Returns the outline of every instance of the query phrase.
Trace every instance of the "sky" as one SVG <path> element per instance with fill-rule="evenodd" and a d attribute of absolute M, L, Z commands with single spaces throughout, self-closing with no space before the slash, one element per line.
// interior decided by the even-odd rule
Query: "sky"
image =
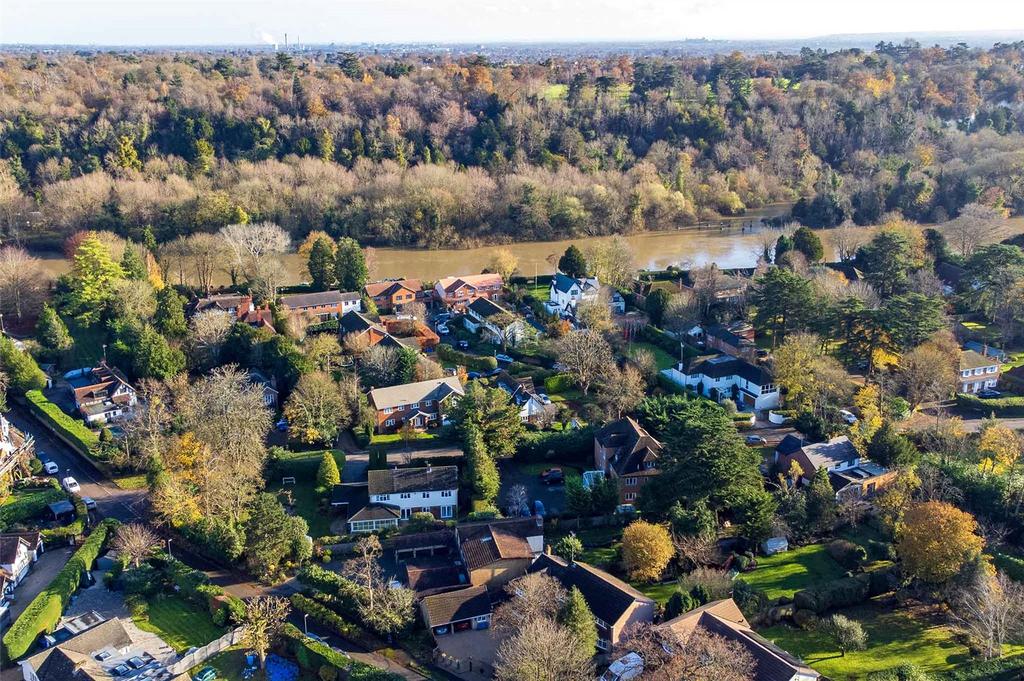
<path fill-rule="evenodd" d="M 1019 29 L 1024 39 L 1024 0 L 987 0 L 977 3 L 951 0 L 0 0 L 0 43 L 131 45 L 187 45 L 283 43 L 285 32 L 294 44 L 296 37 L 304 43 L 558 41 L 677 40 L 691 38 L 776 39 L 857 33 L 956 32 Z"/>

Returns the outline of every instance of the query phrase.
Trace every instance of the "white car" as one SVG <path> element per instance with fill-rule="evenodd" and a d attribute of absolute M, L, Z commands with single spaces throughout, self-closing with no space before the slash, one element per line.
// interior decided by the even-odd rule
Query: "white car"
<path fill-rule="evenodd" d="M 79 493 L 81 488 L 78 482 L 74 477 L 69 476 L 62 479 L 61 484 L 65 491 L 69 493 Z"/>
<path fill-rule="evenodd" d="M 450 331 L 449 327 L 443 323 L 438 323 L 436 329 L 438 334 L 443 335 L 449 335 Z"/>
<path fill-rule="evenodd" d="M 55 475 L 59 473 L 59 467 L 57 463 L 51 460 L 40 457 L 40 461 L 42 465 L 43 469 L 46 473 L 51 475 Z"/>
<path fill-rule="evenodd" d="M 843 420 L 843 421 L 849 425 L 852 425 L 858 422 L 858 417 L 848 410 L 842 409 L 839 412 L 840 416 Z"/>

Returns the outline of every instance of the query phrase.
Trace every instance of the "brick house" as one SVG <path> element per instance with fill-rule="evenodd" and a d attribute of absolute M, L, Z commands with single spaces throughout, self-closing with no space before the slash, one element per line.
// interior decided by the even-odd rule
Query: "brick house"
<path fill-rule="evenodd" d="M 445 415 L 457 399 L 465 394 L 458 377 L 450 376 L 445 378 L 429 380 L 389 387 L 372 389 L 368 394 L 369 403 L 375 412 L 375 429 L 377 433 L 396 433 L 408 420 L 415 429 L 425 429 L 442 425 Z"/>
<path fill-rule="evenodd" d="M 80 369 L 69 372 L 63 376 L 70 386 L 75 404 L 87 423 L 105 423 L 129 415 L 137 402 L 136 391 L 127 378 L 119 369 L 107 365 L 105 361 L 101 361 L 97 367 L 89 369 Z"/>
<path fill-rule="evenodd" d="M 465 309 L 468 304 L 479 298 L 485 298 L 489 300 L 500 299 L 504 285 L 503 278 L 498 274 L 481 274 L 459 277 L 444 277 L 436 283 L 434 289 L 434 296 L 437 301 L 447 307 L 461 311 Z"/>
<path fill-rule="evenodd" d="M 368 471 L 368 492 L 369 502 L 374 505 L 388 507 L 397 511 L 402 520 L 408 520 L 414 512 L 429 512 L 439 519 L 449 519 L 455 517 L 458 507 L 458 466 L 439 466 L 435 467 L 429 466 L 414 468 L 374 470 Z"/>
<path fill-rule="evenodd" d="M 804 471 L 799 482 L 809 484 L 819 468 L 825 468 L 829 475 L 830 483 L 835 491 L 837 500 L 871 497 L 892 481 L 897 473 L 861 457 L 847 436 L 839 436 L 824 442 L 811 443 L 794 434 L 787 434 L 777 446 L 774 455 L 777 470 L 786 475 L 794 462 Z"/>
<path fill-rule="evenodd" d="M 399 280 L 376 282 L 364 285 L 364 292 L 368 298 L 372 299 L 378 310 L 384 312 L 393 310 L 399 306 L 417 301 L 426 302 L 429 293 L 423 291 L 421 280 L 416 279 L 403 279 Z"/>
<path fill-rule="evenodd" d="M 219 310 L 231 314 L 237 322 L 246 324 L 254 328 L 267 330 L 273 333 L 277 333 L 273 323 L 273 315 L 268 306 L 257 308 L 254 304 L 251 296 L 243 294 L 228 293 L 226 294 L 216 294 L 198 299 L 191 304 L 190 315 L 209 310 Z"/>
<path fill-rule="evenodd" d="M 288 311 L 307 314 L 321 322 L 339 318 L 349 311 L 362 312 L 362 306 L 361 295 L 357 292 L 343 292 L 335 290 L 327 291 L 284 295 L 280 297 L 281 306 Z"/>
<path fill-rule="evenodd" d="M 543 518 L 536 516 L 529 518 L 513 518 L 477 523 L 462 524 L 456 527 L 456 535 L 462 560 L 473 586 L 484 586 L 492 590 L 498 590 L 511 580 L 524 575 L 531 564 L 544 550 Z"/>
<path fill-rule="evenodd" d="M 634 505 L 641 489 L 651 478 L 659 473 L 657 465 L 662 445 L 631 417 L 625 417 L 607 424 L 594 434 L 594 458 L 595 468 L 616 481 L 618 486 L 620 504 Z"/>

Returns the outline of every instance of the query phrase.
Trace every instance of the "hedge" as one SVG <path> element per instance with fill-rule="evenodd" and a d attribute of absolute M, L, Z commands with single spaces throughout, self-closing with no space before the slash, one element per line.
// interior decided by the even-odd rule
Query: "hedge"
<path fill-rule="evenodd" d="M 993 555 L 993 561 L 998 569 L 1002 570 L 1008 576 L 1015 581 L 1024 582 L 1024 559 L 1003 553 L 997 553 Z"/>
<path fill-rule="evenodd" d="M 557 374 L 544 379 L 544 386 L 547 394 L 559 394 L 573 389 L 577 385 L 575 380 L 570 374 Z"/>
<path fill-rule="evenodd" d="M 362 633 L 358 627 L 346 621 L 339 615 L 318 601 L 317 601 L 297 593 L 291 596 L 290 600 L 293 607 L 300 612 L 308 615 L 316 622 L 345 638 L 357 640 L 361 638 Z"/>
<path fill-rule="evenodd" d="M 315 564 L 308 564 L 298 574 L 299 581 L 315 590 L 333 597 L 338 610 L 353 619 L 358 618 L 358 597 L 361 592 L 361 586 L 335 572 L 323 568 Z"/>
<path fill-rule="evenodd" d="M 286 624 L 283 630 L 283 634 L 288 651 L 295 659 L 299 666 L 317 676 L 321 667 L 327 666 L 346 671 L 346 678 L 350 681 L 402 681 L 403 677 L 354 660 L 322 643 L 305 636 L 293 624 Z"/>
<path fill-rule="evenodd" d="M 560 431 L 541 431 L 533 432 L 527 431 L 518 445 L 515 458 L 522 461 L 548 461 L 548 452 L 553 452 L 560 462 L 589 461 L 593 453 L 593 443 L 594 429 L 590 426 L 578 429 L 567 429 Z"/>
<path fill-rule="evenodd" d="M 35 416 L 65 438 L 82 454 L 88 457 L 93 457 L 99 444 L 98 435 L 87 427 L 82 421 L 73 418 L 64 413 L 58 406 L 51 402 L 38 390 L 27 391 L 25 396 L 29 407 Z"/>
<path fill-rule="evenodd" d="M 76 514 L 76 519 L 70 524 L 42 530 L 40 534 L 43 541 L 47 544 L 79 536 L 83 534 L 85 530 L 88 517 L 88 510 L 81 496 L 74 494 L 71 498 Z"/>
<path fill-rule="evenodd" d="M 63 611 L 80 584 L 82 574 L 89 571 L 102 549 L 110 532 L 121 523 L 113 519 L 106 519 L 99 524 L 47 587 L 36 596 L 3 637 L 4 648 L 10 660 L 18 659 L 27 653 L 39 634 L 52 631 L 60 620 Z"/>
<path fill-rule="evenodd" d="M 340 472 L 344 468 L 345 460 L 345 454 L 341 449 L 321 450 L 315 450 L 300 452 L 294 452 L 273 447 L 267 465 L 270 477 L 293 476 L 298 479 L 315 480 L 325 450 L 332 452 Z"/>
<path fill-rule="evenodd" d="M 893 591 L 896 585 L 897 568 L 890 567 L 826 582 L 797 592 L 794 596 L 793 602 L 796 610 L 809 610 L 819 615 L 831 609 L 848 607 L 861 603 L 872 597 Z"/>
<path fill-rule="evenodd" d="M 994 413 L 998 416 L 1005 417 L 1024 416 L 1024 397 L 1020 396 L 1006 397 L 991 399 L 982 399 L 974 395 L 966 394 L 958 394 L 956 400 L 959 407 L 988 415 Z"/>
<path fill-rule="evenodd" d="M 480 356 L 461 352 L 456 350 L 447 344 L 441 344 L 437 346 L 436 351 L 438 358 L 444 362 L 465 366 L 469 370 L 481 372 L 486 372 L 497 368 L 497 361 L 495 357 L 491 356 Z"/>
<path fill-rule="evenodd" d="M 972 660 L 970 664 L 963 668 L 950 672 L 941 672 L 933 675 L 936 681 L 1019 681 L 1024 665 L 1024 657 L 1019 656 L 984 661 L 980 660 Z"/>
<path fill-rule="evenodd" d="M 59 487 L 59 485 L 55 479 L 50 478 L 44 487 L 53 487 L 31 500 L 20 500 L 0 506 L 0 531 L 10 526 L 36 517 L 42 513 L 49 504 L 65 499 L 66 495 Z"/>

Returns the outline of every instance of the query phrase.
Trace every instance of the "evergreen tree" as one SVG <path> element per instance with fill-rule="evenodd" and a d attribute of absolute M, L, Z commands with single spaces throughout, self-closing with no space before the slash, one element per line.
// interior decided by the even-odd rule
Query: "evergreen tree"
<path fill-rule="evenodd" d="M 126 278 L 135 281 L 142 281 L 147 279 L 147 272 L 145 264 L 140 257 L 134 245 L 130 241 L 125 247 L 120 264 Z"/>
<path fill-rule="evenodd" d="M 567 276 L 574 278 L 579 278 L 587 276 L 588 265 L 582 252 L 572 243 L 560 258 L 558 262 L 558 269 Z"/>
<path fill-rule="evenodd" d="M 647 296 L 645 303 L 645 308 L 652 325 L 660 328 L 664 320 L 664 315 L 668 307 L 671 297 L 669 293 L 663 289 L 656 289 Z"/>
<path fill-rule="evenodd" d="M 124 277 L 124 272 L 120 265 L 114 261 L 108 249 L 99 239 L 95 233 L 89 233 L 76 250 L 70 280 L 69 306 L 76 319 L 86 326 L 90 326 L 102 318 L 113 296 L 115 282 Z"/>
<path fill-rule="evenodd" d="M 16 347 L 12 340 L 5 336 L 0 336 L 0 366 L 7 375 L 8 389 L 15 394 L 21 395 L 30 390 L 42 390 L 46 384 L 46 377 L 32 356 Z"/>
<path fill-rule="evenodd" d="M 42 347 L 49 352 L 55 354 L 63 352 L 71 348 L 73 341 L 64 322 L 48 303 L 45 303 L 36 324 L 36 338 Z"/>
<path fill-rule="evenodd" d="M 115 327 L 115 340 L 110 349 L 118 363 L 129 368 L 131 374 L 137 379 L 148 378 L 166 379 L 176 375 L 185 369 L 185 355 L 179 350 L 170 346 L 164 336 L 151 325 L 140 325 L 136 322 L 120 321 Z"/>
<path fill-rule="evenodd" d="M 332 452 L 326 450 L 322 455 L 317 474 L 317 484 L 318 490 L 322 493 L 328 493 L 337 485 L 341 482 L 340 472 Z"/>
<path fill-rule="evenodd" d="M 336 279 L 335 274 L 335 255 L 331 245 L 325 237 L 321 237 L 312 245 L 308 258 L 307 267 L 314 290 L 321 291 L 329 289 Z"/>
<path fill-rule="evenodd" d="M 826 467 L 822 466 L 817 469 L 807 490 L 807 517 L 819 531 L 827 531 L 833 527 L 837 518 L 838 507 L 835 497 L 835 492 L 831 485 Z"/>
<path fill-rule="evenodd" d="M 888 468 L 905 468 L 915 465 L 920 457 L 920 452 L 910 439 L 900 433 L 892 423 L 887 421 L 875 432 L 867 446 L 867 457 L 875 463 Z"/>
<path fill-rule="evenodd" d="M 820 239 L 817 234 L 807 227 L 799 227 L 793 235 L 792 243 L 795 250 L 803 254 L 809 262 L 813 263 L 822 260 L 824 256 L 824 249 Z"/>
<path fill-rule="evenodd" d="M 463 441 L 466 463 L 465 472 L 473 499 L 493 504 L 498 495 L 500 487 L 500 475 L 493 459 L 486 449 L 482 432 L 474 423 L 468 423 L 463 430 Z"/>
<path fill-rule="evenodd" d="M 594 654 L 598 640 L 598 635 L 595 618 L 579 589 L 573 586 L 570 590 L 560 617 L 562 624 L 571 632 L 581 651 L 590 657 Z"/>
<path fill-rule="evenodd" d="M 787 235 L 783 233 L 776 242 L 774 252 L 774 261 L 777 263 L 782 256 L 786 253 L 794 250 L 794 246 L 793 239 Z"/>
<path fill-rule="evenodd" d="M 339 287 L 344 291 L 360 291 L 368 281 L 368 271 L 364 254 L 358 243 L 354 239 L 345 237 L 339 240 L 336 252 L 335 269 L 335 274 Z"/>
<path fill-rule="evenodd" d="M 151 253 L 155 253 L 158 247 L 158 244 L 151 225 L 146 225 L 143 230 L 142 235 L 142 242 L 146 249 Z"/>
<path fill-rule="evenodd" d="M 784 340 L 787 332 L 805 329 L 815 313 L 815 300 L 814 291 L 810 281 L 790 270 L 778 267 L 773 267 L 755 281 L 751 294 L 751 300 L 756 307 L 755 322 L 758 328 L 772 330 L 773 347 Z"/>
<path fill-rule="evenodd" d="M 184 307 L 187 301 L 170 286 L 166 286 L 157 292 L 156 298 L 157 302 L 154 318 L 154 325 L 164 335 L 172 338 L 185 336 L 188 328 L 184 313 Z"/>
<path fill-rule="evenodd" d="M 467 386 L 465 393 L 453 410 L 452 417 L 463 431 L 470 423 L 481 431 L 487 452 L 493 457 L 498 459 L 511 457 L 523 436 L 524 427 L 519 415 L 519 408 L 512 402 L 508 393 L 498 388 L 489 388 L 475 381 Z"/>

